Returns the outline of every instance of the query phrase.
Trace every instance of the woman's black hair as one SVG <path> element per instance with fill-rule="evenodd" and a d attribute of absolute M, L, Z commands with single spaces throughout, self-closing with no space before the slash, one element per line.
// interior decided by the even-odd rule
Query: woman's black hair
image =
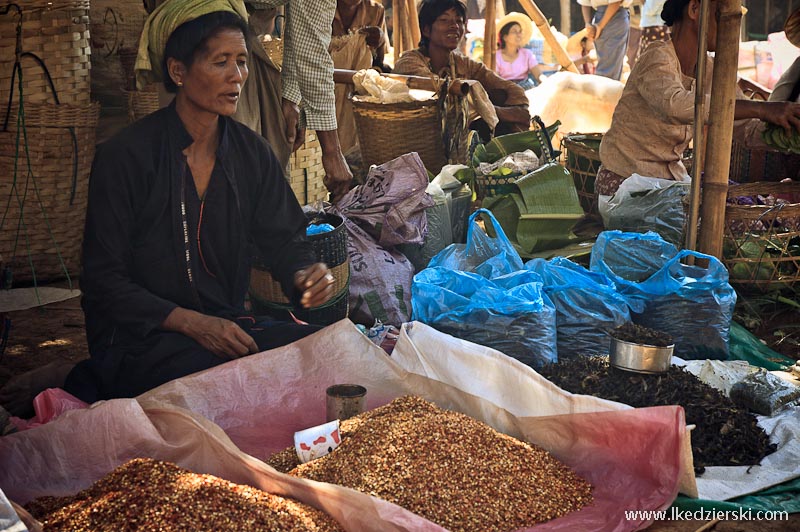
<path fill-rule="evenodd" d="M 517 22 L 513 21 L 506 24 L 501 28 L 499 32 L 498 43 L 498 49 L 505 49 L 506 44 L 503 38 L 507 36 L 514 25 L 522 26 Z"/>
<path fill-rule="evenodd" d="M 419 13 L 418 18 L 419 22 L 419 26 L 421 30 L 426 27 L 430 28 L 439 16 L 450 9 L 455 9 L 458 14 L 461 15 L 466 23 L 467 17 L 465 4 L 460 0 L 422 0 L 419 7 Z M 422 35 L 419 44 L 419 48 L 427 48 L 429 44 L 429 38 Z"/>
<path fill-rule="evenodd" d="M 667 26 L 671 27 L 675 22 L 679 22 L 683 20 L 686 6 L 690 3 L 691 0 L 667 0 L 662 8 L 661 17 Z"/>
<path fill-rule="evenodd" d="M 217 11 L 199 17 L 181 25 L 172 32 L 165 47 L 162 66 L 164 85 L 166 90 L 171 93 L 177 92 L 177 87 L 168 72 L 167 59 L 174 58 L 190 68 L 199 53 L 203 51 L 209 39 L 223 29 L 239 29 L 245 37 L 245 42 L 250 32 L 245 21 L 235 13 L 227 11 Z"/>

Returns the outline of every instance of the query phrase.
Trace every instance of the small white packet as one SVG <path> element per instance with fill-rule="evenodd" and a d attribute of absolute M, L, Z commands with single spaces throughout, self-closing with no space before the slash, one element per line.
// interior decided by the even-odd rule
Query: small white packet
<path fill-rule="evenodd" d="M 300 431 L 294 433 L 294 438 L 295 450 L 301 463 L 305 463 L 328 454 L 337 448 L 341 441 L 339 430 L 339 419 Z"/>

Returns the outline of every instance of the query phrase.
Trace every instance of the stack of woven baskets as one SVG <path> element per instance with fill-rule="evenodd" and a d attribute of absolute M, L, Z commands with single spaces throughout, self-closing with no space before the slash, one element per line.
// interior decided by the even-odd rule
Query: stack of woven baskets
<path fill-rule="evenodd" d="M 15 68 L 15 54 L 4 55 L 0 60 L 0 101 L 7 102 L 12 91 L 11 108 L 0 117 L 6 125 L 0 133 L 0 200 L 4 206 L 0 227 L 0 253 L 13 271 L 15 282 L 63 278 L 78 272 L 91 162 L 93 158 L 99 105 L 90 102 L 90 85 L 89 0 L 27 0 L 19 3 L 20 13 L 13 9 L 0 19 L 0 49 L 14 50 L 19 46 L 21 57 L 20 68 Z M 16 37 L 18 26 L 21 30 L 19 44 Z"/>

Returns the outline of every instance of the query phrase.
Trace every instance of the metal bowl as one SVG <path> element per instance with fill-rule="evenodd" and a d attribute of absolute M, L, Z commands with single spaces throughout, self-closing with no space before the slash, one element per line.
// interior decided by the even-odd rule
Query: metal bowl
<path fill-rule="evenodd" d="M 638 373 L 655 374 L 664 373 L 669 369 L 674 349 L 674 344 L 664 347 L 653 346 L 628 342 L 611 337 L 609 364 L 619 369 Z"/>

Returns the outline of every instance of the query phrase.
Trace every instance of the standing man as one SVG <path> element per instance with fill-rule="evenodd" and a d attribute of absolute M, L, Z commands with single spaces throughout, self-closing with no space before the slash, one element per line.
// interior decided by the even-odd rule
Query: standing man
<path fill-rule="evenodd" d="M 582 13 L 587 31 L 587 37 L 594 41 L 598 59 L 595 73 L 616 80 L 620 80 L 627 48 L 630 25 L 630 17 L 628 9 L 633 0 L 577 0 L 582 7 Z"/>
<path fill-rule="evenodd" d="M 333 75 L 333 62 L 328 50 L 331 38 L 331 28 L 337 4 L 335 0 L 257 0 L 263 4 L 274 7 L 285 5 L 284 52 L 282 70 L 282 110 L 286 123 L 287 140 L 296 150 L 305 140 L 305 128 L 315 129 L 323 152 L 322 161 L 326 173 L 324 181 L 335 201 L 348 191 L 353 177 L 342 153 L 337 130 Z"/>

